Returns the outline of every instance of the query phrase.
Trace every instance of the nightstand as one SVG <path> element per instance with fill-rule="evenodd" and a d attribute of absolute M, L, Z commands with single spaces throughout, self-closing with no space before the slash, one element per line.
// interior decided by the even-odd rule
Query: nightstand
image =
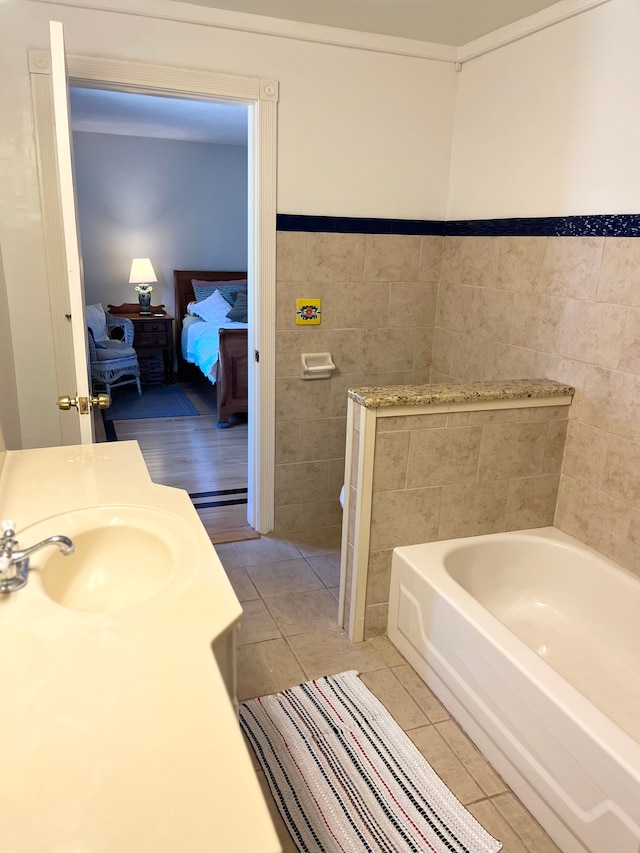
<path fill-rule="evenodd" d="M 174 318 L 166 314 L 160 316 L 148 315 L 142 315 L 138 313 L 124 313 L 113 311 L 113 313 L 131 320 L 134 325 L 134 337 L 133 346 L 137 353 L 140 365 L 142 382 L 148 385 L 171 381 L 173 374 L 174 352 L 174 332 L 173 328 Z M 161 359 L 161 367 L 158 357 Z"/>

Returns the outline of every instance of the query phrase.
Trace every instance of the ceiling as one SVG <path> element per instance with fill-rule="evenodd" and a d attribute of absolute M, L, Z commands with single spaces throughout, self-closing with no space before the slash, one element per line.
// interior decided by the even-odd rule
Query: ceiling
<path fill-rule="evenodd" d="M 531 15 L 555 4 L 559 0 L 178 0 L 207 7 L 365 32 L 390 35 L 455 46 L 463 45 L 499 28 Z"/>
<path fill-rule="evenodd" d="M 555 4 L 558 0 L 178 0 L 202 6 L 340 28 L 409 38 L 454 46 L 459 46 Z M 248 114 L 246 106 L 74 87 L 71 91 L 72 130 L 233 145 L 247 145 Z"/>

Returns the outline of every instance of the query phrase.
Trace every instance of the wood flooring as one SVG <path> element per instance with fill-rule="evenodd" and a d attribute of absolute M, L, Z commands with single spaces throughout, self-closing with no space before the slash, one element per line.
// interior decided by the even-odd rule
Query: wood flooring
<path fill-rule="evenodd" d="M 246 498 L 248 462 L 247 455 L 248 428 L 246 421 L 235 416 L 231 428 L 216 429 L 216 411 L 212 406 L 212 389 L 208 384 L 177 382 L 200 414 L 192 417 L 116 420 L 114 424 L 118 440 L 137 440 L 152 480 L 156 483 L 183 489 L 191 495 L 200 518 L 214 544 L 257 538 L 259 534 L 247 523 L 247 503 L 228 504 Z"/>

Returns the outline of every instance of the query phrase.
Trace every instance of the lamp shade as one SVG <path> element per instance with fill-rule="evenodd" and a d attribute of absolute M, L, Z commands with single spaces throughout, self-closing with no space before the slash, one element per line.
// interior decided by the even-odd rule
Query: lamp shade
<path fill-rule="evenodd" d="M 129 283 L 141 283 L 156 282 L 157 278 L 152 265 L 150 259 L 146 258 L 134 258 L 132 262 L 129 280 Z"/>

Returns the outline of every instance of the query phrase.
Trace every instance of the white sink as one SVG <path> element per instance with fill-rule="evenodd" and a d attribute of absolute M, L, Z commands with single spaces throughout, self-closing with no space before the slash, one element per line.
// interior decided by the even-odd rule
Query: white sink
<path fill-rule="evenodd" d="M 174 581 L 183 580 L 191 574 L 194 561 L 193 535 L 189 536 L 189 527 L 178 517 L 157 510 L 131 506 L 103 506 L 73 511 L 50 518 L 20 532 L 20 544 L 26 546 L 54 534 L 69 536 L 75 545 L 75 552 L 65 557 L 59 550 L 49 547 L 32 555 L 30 562 L 30 581 L 37 573 L 43 590 L 54 601 L 71 610 L 104 613 L 122 610 L 143 603 L 158 594 Z"/>

